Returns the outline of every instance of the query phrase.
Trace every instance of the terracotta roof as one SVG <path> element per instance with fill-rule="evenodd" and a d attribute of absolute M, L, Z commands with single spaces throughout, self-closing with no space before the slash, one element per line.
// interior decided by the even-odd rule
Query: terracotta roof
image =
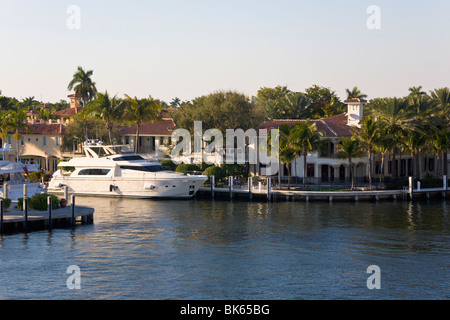
<path fill-rule="evenodd" d="M 368 100 L 357 98 L 352 98 L 348 99 L 344 101 L 345 103 L 354 102 L 359 102 L 366 103 L 367 101 Z"/>
<path fill-rule="evenodd" d="M 352 135 L 352 127 L 347 125 L 347 115 L 345 114 L 335 116 L 321 119 L 311 119 L 309 124 L 315 124 L 318 131 L 321 131 L 325 137 L 348 137 Z M 266 129 L 268 130 L 275 129 L 284 124 L 288 124 L 292 128 L 297 122 L 304 122 L 307 120 L 289 119 L 286 120 L 282 119 L 275 119 L 268 121 L 264 122 L 256 129 Z"/>
<path fill-rule="evenodd" d="M 48 135 L 58 135 L 66 133 L 66 127 L 61 124 L 28 124 L 29 130 L 21 129 L 18 131 L 22 134 L 29 134 Z M 11 134 L 13 133 L 12 131 Z"/>
<path fill-rule="evenodd" d="M 163 122 L 154 121 L 141 124 L 140 129 L 140 135 L 171 135 L 176 125 L 175 124 L 172 118 L 162 118 Z M 136 135 L 137 126 L 131 126 L 129 127 L 123 128 L 119 131 L 125 135 Z"/>
<path fill-rule="evenodd" d="M 74 115 L 80 112 L 84 108 L 82 107 L 77 107 L 75 108 L 70 108 L 61 110 L 54 113 L 54 115 L 61 116 L 69 116 Z"/>
<path fill-rule="evenodd" d="M 76 98 L 80 98 L 81 100 L 82 97 L 76 94 L 72 94 L 67 96 L 70 98 L 73 98 L 71 97 Z"/>

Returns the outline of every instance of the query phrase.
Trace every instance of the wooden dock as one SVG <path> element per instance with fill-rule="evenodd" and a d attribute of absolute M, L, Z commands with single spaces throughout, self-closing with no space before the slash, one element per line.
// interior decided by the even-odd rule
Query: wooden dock
<path fill-rule="evenodd" d="M 8 210 L 3 210 L 3 215 L 0 214 L 0 234 L 12 234 L 16 233 L 38 231 L 43 230 L 74 227 L 80 224 L 92 224 L 94 220 L 94 209 L 81 206 L 75 206 L 73 211 L 71 206 L 51 210 L 50 215 L 48 211 L 39 211 L 28 209 L 28 212 L 13 208 L 17 204 L 13 202 Z"/>
<path fill-rule="evenodd" d="M 280 201 L 326 201 L 330 202 L 337 201 L 368 201 L 391 200 L 400 200 L 411 201 L 415 199 L 427 199 L 439 197 L 446 198 L 450 190 L 442 188 L 438 188 L 422 189 L 418 190 L 414 189 L 412 193 L 409 189 L 401 190 L 377 190 L 355 191 L 308 191 L 265 189 L 261 190 L 257 188 L 239 188 L 235 187 L 216 188 L 203 187 L 197 192 L 197 197 L 202 198 L 247 200 Z"/>

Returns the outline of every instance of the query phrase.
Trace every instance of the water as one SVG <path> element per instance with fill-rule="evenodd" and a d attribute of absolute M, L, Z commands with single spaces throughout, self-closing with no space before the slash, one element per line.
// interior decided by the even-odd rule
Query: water
<path fill-rule="evenodd" d="M 67 229 L 4 236 L 0 237 L 0 299 L 223 299 L 282 300 L 307 299 L 450 299 L 449 281 L 450 243 L 449 203 L 438 200 L 429 203 L 379 202 L 340 203 L 300 202 L 258 203 L 198 200 L 188 201 L 157 201 L 122 199 L 79 198 L 76 204 L 93 206 L 96 211 L 93 225 Z M 81 290 L 70 290 L 67 286 L 67 267 L 77 264 L 81 271 Z M 378 265 L 381 271 L 381 289 L 369 290 L 365 284 L 369 276 L 366 269 L 371 265 Z"/>

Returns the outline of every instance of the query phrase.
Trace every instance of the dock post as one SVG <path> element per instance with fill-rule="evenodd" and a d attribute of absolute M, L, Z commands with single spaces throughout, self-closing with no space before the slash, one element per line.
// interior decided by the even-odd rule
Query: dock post
<path fill-rule="evenodd" d="M 358 202 L 358 195 L 356 195 L 355 198 L 355 202 Z"/>
<path fill-rule="evenodd" d="M 75 225 L 75 195 L 72 195 L 71 198 L 71 222 L 73 228 Z"/>
<path fill-rule="evenodd" d="M 249 199 L 252 200 L 252 177 L 249 177 L 248 180 L 248 187 L 249 195 Z"/>
<path fill-rule="evenodd" d="M 4 212 L 3 199 L 0 199 L 0 234 L 3 234 L 3 220 L 4 220 L 3 218 Z"/>
<path fill-rule="evenodd" d="M 68 186 L 64 186 L 64 198 L 66 201 L 67 203 L 69 199 L 68 198 Z"/>
<path fill-rule="evenodd" d="M 27 186 L 25 183 L 23 186 L 23 199 L 27 198 Z"/>
<path fill-rule="evenodd" d="M 232 193 L 233 177 L 231 176 L 228 178 L 229 182 L 229 197 L 231 201 L 232 198 Z"/>
<path fill-rule="evenodd" d="M 309 198 L 308 194 L 305 198 L 305 201 L 308 202 L 309 202 Z"/>
<path fill-rule="evenodd" d="M 4 183 L 3 187 L 4 189 L 3 194 L 3 198 L 6 198 L 4 199 L 8 198 L 8 183 Z"/>
<path fill-rule="evenodd" d="M 447 191 L 447 176 L 445 175 L 443 175 L 443 187 L 444 191 Z"/>
<path fill-rule="evenodd" d="M 49 196 L 47 197 L 48 213 L 48 226 L 50 230 L 52 227 L 52 200 L 51 196 Z"/>
<path fill-rule="evenodd" d="M 27 197 L 24 197 L 23 201 L 24 219 L 24 231 L 27 232 L 28 232 L 28 201 Z"/>
<path fill-rule="evenodd" d="M 410 200 L 413 200 L 413 177 L 409 177 L 409 188 Z"/>
<path fill-rule="evenodd" d="M 215 176 L 213 175 L 210 176 L 211 192 L 211 198 L 214 199 L 214 195 L 215 183 Z"/>
<path fill-rule="evenodd" d="M 267 178 L 267 200 L 270 201 L 271 199 L 271 178 L 269 178 L 271 177 Z"/>

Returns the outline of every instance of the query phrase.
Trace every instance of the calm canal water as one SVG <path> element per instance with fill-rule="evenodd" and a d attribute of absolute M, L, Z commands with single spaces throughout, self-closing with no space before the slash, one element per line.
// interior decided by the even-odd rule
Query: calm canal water
<path fill-rule="evenodd" d="M 96 210 L 94 224 L 75 228 L 4 236 L 0 237 L 0 299 L 259 299 L 280 300 L 305 299 L 450 299 L 450 242 L 449 203 L 438 200 L 413 204 L 401 201 L 372 203 L 344 203 L 300 202 L 258 203 L 199 200 L 187 201 L 159 201 L 120 199 L 79 198 L 76 204 L 93 206 Z M 378 265 L 381 271 L 381 289 L 369 290 L 365 284 L 369 276 L 366 269 L 371 265 Z M 69 275 L 66 268 L 76 264 L 81 270 L 81 290 L 69 290 L 66 283 Z"/>

